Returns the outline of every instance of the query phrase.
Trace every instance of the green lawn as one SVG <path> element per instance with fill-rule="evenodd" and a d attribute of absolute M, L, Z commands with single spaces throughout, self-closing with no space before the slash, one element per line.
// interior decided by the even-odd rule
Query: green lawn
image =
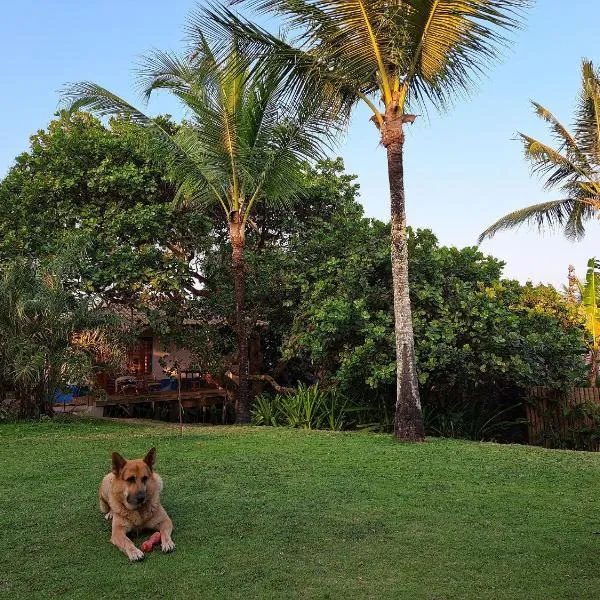
<path fill-rule="evenodd" d="M 245 598 L 504 599 L 600 598 L 600 455 L 433 439 L 422 445 L 400 445 L 388 436 L 259 428 L 188 428 L 183 438 L 171 427 L 81 421 L 0 426 L 0 598 L 186 598 Z M 156 551 L 136 565 L 109 544 L 109 525 L 101 518 L 97 505 L 97 485 L 109 467 L 111 450 L 138 457 L 154 444 L 158 449 L 158 470 L 166 481 L 163 502 L 174 522 L 177 551 L 169 556 Z"/>

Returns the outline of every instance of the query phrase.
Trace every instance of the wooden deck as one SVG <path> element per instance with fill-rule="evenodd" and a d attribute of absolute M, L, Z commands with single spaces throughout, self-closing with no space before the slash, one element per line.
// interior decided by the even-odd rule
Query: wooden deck
<path fill-rule="evenodd" d="M 114 394 L 101 398 L 86 396 L 82 396 L 74 399 L 72 404 L 82 404 L 99 407 L 145 403 L 164 402 L 178 402 L 179 397 L 177 391 L 173 390 L 168 391 L 150 392 L 135 394 Z M 223 389 L 200 389 L 189 391 L 181 391 L 180 397 L 183 405 L 188 407 L 193 406 L 209 406 L 222 403 L 227 400 L 227 392 Z"/>

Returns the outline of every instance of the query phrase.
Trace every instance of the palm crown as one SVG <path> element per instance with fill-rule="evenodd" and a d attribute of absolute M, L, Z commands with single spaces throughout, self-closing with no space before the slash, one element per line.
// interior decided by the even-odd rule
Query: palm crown
<path fill-rule="evenodd" d="M 525 223 L 532 223 L 538 226 L 563 227 L 566 236 L 573 239 L 582 238 L 585 233 L 585 221 L 596 215 L 600 204 L 600 76 L 591 62 L 586 60 L 582 63 L 582 86 L 572 134 L 549 110 L 536 102 L 532 103 L 536 114 L 548 123 L 558 148 L 552 147 L 520 132 L 519 137 L 523 144 L 525 157 L 532 164 L 532 171 L 545 179 L 544 184 L 545 189 L 559 188 L 564 194 L 564 198 L 530 206 L 513 212 L 500 219 L 481 234 L 480 241 L 502 230 L 513 228 Z"/>
<path fill-rule="evenodd" d="M 178 188 L 178 199 L 200 204 L 215 203 L 220 204 L 228 220 L 231 213 L 239 211 L 245 224 L 256 201 L 278 202 L 289 200 L 299 191 L 301 180 L 300 174 L 303 161 L 321 156 L 322 141 L 333 132 L 324 112 L 308 99 L 302 105 L 292 108 L 282 102 L 283 87 L 273 73 L 251 73 L 236 67 L 243 63 L 230 35 L 228 39 L 230 54 L 226 63 L 219 65 L 210 46 L 202 35 L 197 35 L 189 54 L 184 57 L 157 51 L 145 59 L 139 73 L 139 86 L 146 100 L 158 89 L 168 90 L 182 103 L 187 113 L 186 120 L 174 133 L 168 131 L 158 122 L 102 87 L 90 82 L 77 83 L 66 88 L 65 97 L 71 110 L 86 108 L 100 115 L 123 114 L 152 133 L 153 142 L 162 150 Z"/>
<path fill-rule="evenodd" d="M 255 58 L 270 59 L 265 63 L 279 68 L 289 76 L 289 88 L 300 94 L 334 93 L 343 106 L 350 107 L 361 98 L 369 105 L 378 124 L 383 125 L 384 116 L 372 100 L 374 94 L 387 107 L 393 103 L 401 112 L 431 103 L 438 108 L 444 108 L 457 93 L 467 93 L 487 62 L 497 56 L 499 48 L 506 41 L 501 31 L 517 26 L 520 9 L 528 5 L 528 0 L 258 0 L 244 0 L 246 4 L 262 12 L 274 13 L 284 17 L 292 32 L 297 32 L 293 44 L 272 35 L 253 23 L 240 17 L 228 8 L 216 5 L 196 16 L 196 27 L 217 40 L 221 39 L 224 31 L 232 31 L 237 35 L 247 54 Z"/>

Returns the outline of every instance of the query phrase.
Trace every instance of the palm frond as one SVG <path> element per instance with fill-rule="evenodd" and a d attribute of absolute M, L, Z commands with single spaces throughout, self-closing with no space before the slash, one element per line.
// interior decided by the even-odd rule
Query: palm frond
<path fill-rule="evenodd" d="M 145 129 L 150 133 L 155 144 L 154 149 L 161 154 L 167 162 L 173 178 L 185 189 L 190 189 L 190 178 L 195 181 L 193 187 L 196 191 L 209 184 L 203 169 L 203 164 L 199 159 L 198 155 L 188 154 L 189 148 L 180 143 L 180 139 L 177 134 L 173 136 L 163 129 L 160 124 L 119 97 L 102 87 L 89 82 L 83 82 L 70 85 L 64 89 L 63 100 L 67 107 L 72 112 L 83 109 L 89 110 L 99 116 L 124 116 L 133 123 Z"/>
<path fill-rule="evenodd" d="M 590 166 L 585 155 L 575 139 L 568 130 L 553 114 L 553 113 L 539 103 L 532 101 L 531 103 L 536 114 L 545 121 L 549 123 L 556 139 L 559 144 L 558 153 L 566 152 L 570 159 L 574 163 L 578 163 L 582 170 L 589 170 Z"/>
<path fill-rule="evenodd" d="M 595 181 L 593 172 L 588 164 L 579 160 L 571 158 L 568 154 L 563 154 L 544 143 L 523 133 L 517 133 L 523 144 L 525 157 L 532 165 L 532 171 L 542 177 L 546 177 L 544 187 L 548 189 L 560 184 L 579 181 Z"/>
<path fill-rule="evenodd" d="M 194 13 L 189 26 L 189 34 L 192 38 L 200 33 L 207 38 L 222 62 L 228 54 L 227 36 L 235 36 L 239 50 L 255 76 L 267 74 L 280 80 L 285 91 L 279 100 L 289 106 L 303 102 L 307 98 L 321 98 L 324 106 L 329 106 L 332 114 L 338 118 L 349 119 L 351 109 L 358 100 L 357 89 L 365 94 L 378 90 L 372 58 L 369 68 L 369 82 L 365 88 L 361 79 L 337 68 L 343 61 L 322 47 L 312 47 L 308 40 L 303 39 L 296 45 L 287 42 L 285 38 L 274 35 L 250 21 L 240 16 L 225 6 L 209 3 L 207 7 Z M 327 27 L 335 27 L 330 22 Z"/>
<path fill-rule="evenodd" d="M 244 40 L 248 54 L 254 61 L 267 57 L 281 69 L 288 69 L 292 86 L 316 89 L 328 85 L 356 103 L 360 93 L 367 97 L 379 91 L 386 105 L 391 101 L 390 91 L 401 91 L 400 104 L 403 110 L 405 102 L 422 106 L 432 103 L 438 108 L 444 108 L 454 96 L 469 93 L 480 75 L 508 43 L 508 32 L 519 27 L 529 0 L 407 0 L 398 3 L 385 0 L 241 0 L 234 0 L 233 4 L 243 3 L 259 12 L 280 15 L 295 37 L 293 43 L 283 45 L 280 39 L 235 14 L 229 9 L 212 4 L 206 12 L 200 14 L 199 24 L 202 29 L 218 27 L 232 31 Z"/>
<path fill-rule="evenodd" d="M 582 87 L 580 93 L 580 97 L 575 124 L 575 130 L 577 139 L 579 144 L 587 156 L 589 161 L 598 167 L 600 164 L 600 74 L 595 70 L 591 61 L 585 60 L 582 63 Z"/>
<path fill-rule="evenodd" d="M 407 0 L 405 4 L 410 8 L 401 16 L 407 20 L 407 37 L 401 42 L 406 45 L 405 54 L 407 62 L 402 65 L 406 72 L 404 87 L 408 104 L 424 105 L 429 102 L 440 109 L 445 108 L 454 97 L 468 94 L 489 65 L 500 57 L 502 48 L 508 46 L 507 32 L 519 28 L 523 15 L 523 11 L 530 3 L 526 0 L 502 0 L 491 2 L 487 0 Z"/>
<path fill-rule="evenodd" d="M 206 26 L 208 17 L 206 11 L 191 19 L 188 28 L 191 41 L 188 53 L 183 56 L 155 51 L 144 60 L 138 72 L 138 83 L 143 96 L 147 99 L 158 89 L 167 90 L 183 104 L 187 111 L 186 118 L 175 133 L 167 132 L 155 121 L 108 90 L 87 82 L 73 85 L 65 90 L 64 98 L 71 110 L 86 108 L 101 116 L 120 114 L 149 132 L 167 161 L 171 176 L 178 186 L 176 202 L 187 201 L 199 205 L 217 201 L 228 217 L 231 212 L 241 210 L 246 220 L 254 203 L 260 201 L 281 202 L 297 193 L 304 161 L 317 159 L 340 131 L 344 119 L 339 117 L 339 96 L 330 95 L 330 102 L 324 102 L 324 94 L 312 90 L 309 85 L 301 91 L 289 82 L 299 81 L 314 69 L 321 70 L 325 67 L 308 54 L 294 50 L 294 55 L 301 64 L 299 69 L 278 63 L 278 57 L 291 50 L 285 42 L 271 38 L 254 26 L 239 19 L 224 7 L 215 7 L 221 16 L 236 19 L 239 26 L 257 34 L 254 41 L 223 28 L 216 17 Z M 272 61 L 258 62 L 256 53 L 249 52 L 253 45 L 276 58 Z"/>
<path fill-rule="evenodd" d="M 190 94 L 193 88 L 202 84 L 202 71 L 198 69 L 192 69 L 187 61 L 182 60 L 178 55 L 158 50 L 154 50 L 149 56 L 143 58 L 137 70 L 137 86 L 144 100 L 148 101 L 155 90 L 166 89 L 175 94 Z"/>
<path fill-rule="evenodd" d="M 587 204 L 570 198 L 537 204 L 515 211 L 506 215 L 487 228 L 478 238 L 479 243 L 486 239 L 490 238 L 500 231 L 516 228 L 524 224 L 536 225 L 541 231 L 544 227 L 555 228 L 565 227 L 565 235 L 571 239 L 579 239 L 585 235 L 584 221 L 589 218 L 595 213 L 594 208 Z"/>
<path fill-rule="evenodd" d="M 144 126 L 152 126 L 152 119 L 121 98 L 105 88 L 91 82 L 84 81 L 64 86 L 61 93 L 62 103 L 69 112 L 76 112 L 80 110 L 87 110 L 100 117 L 113 116 L 125 116 L 134 123 Z"/>
<path fill-rule="evenodd" d="M 479 241 L 492 236 L 498 231 L 515 227 L 527 222 L 534 223 L 541 229 L 546 225 L 552 228 L 563 227 L 565 235 L 571 239 L 581 239 L 585 234 L 585 222 L 600 213 L 600 152 L 599 148 L 600 134 L 600 79 L 591 62 L 584 61 L 582 67 L 582 87 L 574 134 L 569 132 L 548 109 L 536 102 L 532 103 L 536 114 L 550 125 L 552 134 L 559 144 L 557 149 L 522 133 L 518 134 L 524 148 L 525 158 L 532 164 L 532 172 L 543 177 L 545 189 L 559 187 L 566 195 L 567 199 L 539 204 L 506 215 L 481 234 Z"/>

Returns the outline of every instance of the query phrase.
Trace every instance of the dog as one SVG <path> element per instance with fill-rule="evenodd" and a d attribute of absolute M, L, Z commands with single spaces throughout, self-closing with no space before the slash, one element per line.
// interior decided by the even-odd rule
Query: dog
<path fill-rule="evenodd" d="M 157 449 L 152 448 L 143 459 L 127 460 L 114 451 L 112 455 L 112 471 L 103 478 L 99 490 L 100 509 L 106 520 L 112 520 L 112 534 L 110 542 L 126 554 L 131 561 L 138 561 L 144 559 L 144 554 L 126 535 L 134 529 L 149 529 L 159 531 L 161 535 L 161 548 L 163 552 L 171 552 L 176 548 L 171 536 L 173 527 L 172 522 L 160 502 L 160 493 L 163 487 L 162 479 L 154 470 Z"/>

